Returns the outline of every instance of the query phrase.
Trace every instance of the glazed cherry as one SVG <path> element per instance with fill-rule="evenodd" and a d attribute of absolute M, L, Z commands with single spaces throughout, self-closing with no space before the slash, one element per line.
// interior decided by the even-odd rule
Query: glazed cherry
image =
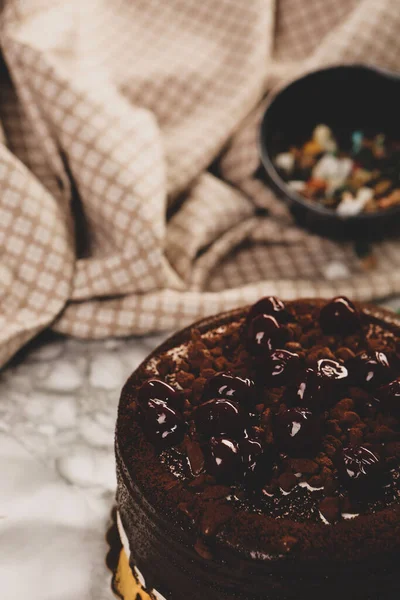
<path fill-rule="evenodd" d="M 254 381 L 248 378 L 242 378 L 234 376 L 228 373 L 219 373 L 210 379 L 207 383 L 204 389 L 203 396 L 203 400 L 220 397 L 234 400 L 243 406 L 253 406 L 256 402 L 255 386 Z"/>
<path fill-rule="evenodd" d="M 379 401 L 384 411 L 386 411 L 399 418 L 400 414 L 400 378 L 398 378 L 385 385 L 379 387 L 374 393 L 374 398 Z"/>
<path fill-rule="evenodd" d="M 246 423 L 243 413 L 238 403 L 233 400 L 225 398 L 214 398 L 202 404 L 197 407 L 194 413 L 194 419 L 197 431 L 201 434 L 208 437 L 226 435 L 229 437 L 243 436 Z"/>
<path fill-rule="evenodd" d="M 296 407 L 283 410 L 276 415 L 274 425 L 274 435 L 277 446 L 282 451 L 294 456 L 302 456 L 318 448 L 321 440 L 321 433 L 320 420 L 307 408 Z"/>
<path fill-rule="evenodd" d="M 242 440 L 239 445 L 241 457 L 245 472 L 249 471 L 254 470 L 257 459 L 263 452 L 263 446 L 260 440 L 257 440 L 249 437 Z"/>
<path fill-rule="evenodd" d="M 349 375 L 348 370 L 345 366 L 341 364 L 337 361 L 329 359 L 322 359 L 317 362 L 317 372 L 321 374 L 322 376 L 327 378 L 334 383 L 346 383 Z"/>
<path fill-rule="evenodd" d="M 353 445 L 343 449 L 339 454 L 337 465 L 338 471 L 342 481 L 350 491 L 364 493 L 371 488 L 376 487 L 377 492 L 382 485 L 384 472 L 381 460 L 378 455 L 364 447 L 359 445 Z"/>
<path fill-rule="evenodd" d="M 157 400 L 165 402 L 169 406 L 179 411 L 182 411 L 184 406 L 184 396 L 181 394 L 168 384 L 160 380 L 153 379 L 145 382 L 141 387 L 138 394 L 138 401 L 141 407 L 145 409 L 150 400 Z"/>
<path fill-rule="evenodd" d="M 247 316 L 247 321 L 248 325 L 256 316 L 263 314 L 273 316 L 279 323 L 283 324 L 292 320 L 292 317 L 282 300 L 274 296 L 268 296 L 261 299 L 251 307 Z"/>
<path fill-rule="evenodd" d="M 245 487 L 249 490 L 261 489 L 270 478 L 272 471 L 273 464 L 272 453 L 267 452 L 260 440 L 248 437 L 244 439 L 239 443 L 239 447 L 243 469 Z"/>
<path fill-rule="evenodd" d="M 332 401 L 332 386 L 330 380 L 319 372 L 311 368 L 307 368 L 304 372 L 298 379 L 298 384 L 293 398 L 289 394 L 288 398 L 296 405 L 309 408 L 319 412 L 322 411 L 330 405 Z"/>
<path fill-rule="evenodd" d="M 286 350 L 278 349 L 271 352 L 268 356 L 263 366 L 263 370 L 261 374 L 271 387 L 279 387 L 290 382 L 300 369 L 301 363 L 299 355 Z"/>
<path fill-rule="evenodd" d="M 180 413 L 173 408 L 168 406 L 166 402 L 156 399 L 150 399 L 143 411 L 143 417 L 142 421 L 144 432 L 152 443 L 160 450 L 168 448 L 176 445 L 183 441 L 184 436 L 186 429 L 185 423 Z"/>
<path fill-rule="evenodd" d="M 353 334 L 361 325 L 359 313 L 353 303 L 347 298 L 343 296 L 339 296 L 334 298 L 321 309 L 319 319 L 321 327 L 326 334 L 334 334 L 338 333 L 343 334 Z"/>
<path fill-rule="evenodd" d="M 370 354 L 364 352 L 359 354 L 354 358 L 349 360 L 346 364 L 353 384 L 359 385 L 368 389 L 375 388 L 389 383 L 394 377 L 394 369 L 391 360 L 388 355 L 383 352 L 373 352 Z"/>
<path fill-rule="evenodd" d="M 257 356 L 268 354 L 275 348 L 284 345 L 281 343 L 285 341 L 285 329 L 281 327 L 275 317 L 270 315 L 262 314 L 254 318 L 249 325 L 247 332 L 247 344 L 249 352 L 254 355 Z"/>
<path fill-rule="evenodd" d="M 233 483 L 241 477 L 242 471 L 242 466 L 238 442 L 229 438 L 223 437 L 214 437 L 210 439 L 209 444 L 205 449 L 205 465 L 208 473 L 216 477 L 217 480 L 226 483 Z"/>

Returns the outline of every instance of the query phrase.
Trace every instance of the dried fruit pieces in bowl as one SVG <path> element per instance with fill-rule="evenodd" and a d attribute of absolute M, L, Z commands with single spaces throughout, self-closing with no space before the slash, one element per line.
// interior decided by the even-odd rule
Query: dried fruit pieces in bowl
<path fill-rule="evenodd" d="M 327 125 L 319 124 L 315 128 L 310 139 L 299 147 L 293 146 L 275 156 L 274 163 L 279 173 L 290 188 L 309 200 L 332 210 L 342 217 L 349 217 L 364 213 L 374 213 L 400 205 L 400 140 L 392 139 L 380 132 L 372 135 L 356 130 L 346 135 L 336 135 Z"/>

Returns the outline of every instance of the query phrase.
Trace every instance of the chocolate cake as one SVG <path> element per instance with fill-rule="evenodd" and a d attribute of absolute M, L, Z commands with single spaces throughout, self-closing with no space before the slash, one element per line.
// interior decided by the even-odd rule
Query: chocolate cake
<path fill-rule="evenodd" d="M 176 334 L 150 355 L 128 380 L 121 394 L 116 431 L 117 502 L 121 535 L 133 571 L 139 574 L 149 596 L 171 600 L 280 600 L 304 597 L 311 599 L 396 599 L 400 591 L 397 562 L 400 555 L 400 321 L 391 313 L 341 297 L 330 300 L 301 300 L 284 303 L 275 297 L 265 297 L 252 306 L 208 318 Z"/>

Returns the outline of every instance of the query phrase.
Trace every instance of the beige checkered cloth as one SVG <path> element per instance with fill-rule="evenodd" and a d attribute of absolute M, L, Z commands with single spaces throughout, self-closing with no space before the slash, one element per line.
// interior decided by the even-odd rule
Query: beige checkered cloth
<path fill-rule="evenodd" d="M 264 293 L 287 297 L 344 293 L 362 300 L 400 292 L 400 245 L 392 241 L 376 247 L 377 268 L 366 272 L 349 244 L 338 244 L 313 236 L 294 226 L 286 209 L 254 175 L 259 165 L 256 136 L 264 95 L 271 86 L 305 71 L 328 63 L 366 61 L 392 69 L 400 68 L 400 0 L 26 0 L 0 0 L 0 125 L 0 364 L 4 364 L 24 343 L 45 327 L 83 338 L 126 335 L 179 327 L 194 318 L 252 301 Z M 347 268 L 339 279 L 327 277 L 327 266 L 345 262 Z M 268 210 L 268 216 L 260 216 L 260 207 Z"/>

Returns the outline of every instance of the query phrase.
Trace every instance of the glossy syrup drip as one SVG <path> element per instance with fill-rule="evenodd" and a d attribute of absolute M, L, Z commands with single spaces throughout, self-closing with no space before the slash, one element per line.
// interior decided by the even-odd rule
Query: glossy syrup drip
<path fill-rule="evenodd" d="M 245 486 L 240 484 L 231 485 L 231 492 L 226 497 L 227 501 L 237 508 L 253 513 L 263 514 L 275 519 L 282 519 L 286 518 L 298 522 L 303 522 L 307 521 L 320 522 L 319 504 L 326 494 L 323 489 L 312 488 L 304 483 L 298 483 L 289 493 L 279 488 L 273 491 L 266 490 L 249 493 Z M 395 503 L 400 501 L 400 474 L 395 470 L 389 473 L 388 480 L 379 497 L 360 500 L 352 507 L 352 513 L 347 513 L 346 504 L 343 502 L 343 510 L 344 518 L 351 518 L 352 515 L 365 514 L 377 512 Z M 192 480 L 187 457 L 175 449 L 170 449 L 160 454 L 160 459 L 179 480 L 189 484 Z M 344 499 L 347 495 L 347 488 L 343 487 L 340 494 Z"/>

